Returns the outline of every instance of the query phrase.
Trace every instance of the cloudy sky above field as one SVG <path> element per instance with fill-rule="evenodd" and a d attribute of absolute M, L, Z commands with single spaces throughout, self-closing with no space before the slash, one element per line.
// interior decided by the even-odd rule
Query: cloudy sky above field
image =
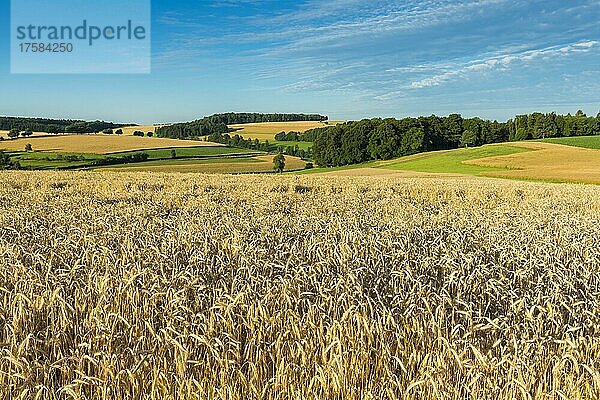
<path fill-rule="evenodd" d="M 153 55 L 152 74 L 145 75 L 10 75 L 8 57 L 0 57 L 0 114 L 88 118 L 102 118 L 115 121 L 158 122 L 188 120 L 216 112 L 233 111 L 321 112 L 335 118 L 352 119 L 375 116 L 442 115 L 454 112 L 504 120 L 519 112 L 542 111 L 574 112 L 579 108 L 594 115 L 600 110 L 600 4 L 598 0 L 543 0 L 538 1 L 476 0 L 455 1 L 445 0 L 376 1 L 350 0 L 306 0 L 300 1 L 258 0 L 153 1 Z M 8 31 L 6 27 L 0 46 L 1 54 L 8 54 Z M 0 25 L 8 26 L 8 6 L 2 3 Z"/>

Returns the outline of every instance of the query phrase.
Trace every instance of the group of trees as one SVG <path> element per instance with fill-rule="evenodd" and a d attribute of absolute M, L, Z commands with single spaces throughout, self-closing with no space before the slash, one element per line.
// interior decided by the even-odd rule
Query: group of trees
<path fill-rule="evenodd" d="M 148 153 L 142 152 L 138 153 L 128 154 L 117 156 L 110 156 L 96 160 L 92 164 L 97 166 L 121 164 L 136 163 L 147 161 L 149 157 Z"/>
<path fill-rule="evenodd" d="M 241 136 L 237 134 L 232 136 L 227 133 L 212 133 L 205 139 L 210 142 L 224 144 L 230 147 L 249 149 L 258 151 L 262 151 L 269 152 L 272 146 L 268 141 L 262 142 L 257 139 L 246 139 Z"/>
<path fill-rule="evenodd" d="M 114 130 L 111 128 L 107 128 L 103 130 L 102 131 L 103 134 L 107 134 L 112 135 L 112 134 L 121 135 L 123 134 L 123 130 L 119 128 L 119 129 Z"/>
<path fill-rule="evenodd" d="M 10 156 L 2 151 L 0 151 L 0 170 L 9 170 L 20 169 L 20 166 L 18 161 L 13 161 Z"/>
<path fill-rule="evenodd" d="M 294 131 L 277 133 L 275 136 L 275 140 L 280 141 L 295 141 L 314 142 L 319 135 L 324 132 L 329 128 L 327 126 L 322 128 L 315 128 L 308 130 L 304 132 L 298 132 Z"/>
<path fill-rule="evenodd" d="M 360 163 L 372 160 L 384 160 L 425 151 L 448 149 L 469 146 L 478 146 L 490 143 L 551 137 L 600 134 L 600 114 L 596 117 L 588 117 L 580 110 L 575 116 L 537 113 L 519 116 L 505 123 L 474 118 L 466 119 L 455 113 L 447 117 L 427 117 L 396 119 L 368 119 L 320 129 L 316 133 L 313 150 L 313 158 L 320 166 L 337 166 Z"/>
<path fill-rule="evenodd" d="M 528 115 L 518 115 L 515 119 L 508 122 L 511 128 L 510 135 L 510 139 L 516 141 L 521 140 L 536 139 L 554 137 L 563 137 L 589 135 L 600 135 L 600 112 L 595 118 L 586 116 L 582 111 L 578 111 L 575 115 L 558 115 L 555 113 L 541 114 L 543 113 L 535 113 Z"/>
<path fill-rule="evenodd" d="M 0 130 L 9 130 L 28 131 L 45 132 L 54 134 L 61 133 L 85 133 L 98 132 L 108 128 L 117 128 L 127 126 L 123 124 L 114 124 L 110 122 L 98 121 L 91 121 L 60 119 L 32 118 L 12 117 L 0 117 Z"/>
<path fill-rule="evenodd" d="M 463 119 L 456 114 L 445 118 L 433 117 L 424 118 L 386 119 L 367 119 L 355 122 L 351 122 L 327 128 L 319 133 L 314 142 L 313 153 L 314 160 L 321 166 L 336 166 L 359 163 L 375 159 L 387 159 L 429 150 L 454 147 L 458 147 L 462 138 L 463 128 Z"/>
<path fill-rule="evenodd" d="M 145 132 L 137 130 L 133 132 L 133 136 L 141 137 L 148 136 L 146 137 L 151 137 L 155 134 L 154 133 L 150 131 L 145 134 L 143 133 Z"/>
<path fill-rule="evenodd" d="M 275 140 L 280 141 L 291 141 L 296 142 L 300 141 L 309 142 L 313 142 L 320 133 L 324 132 L 328 128 L 318 128 L 312 129 L 302 133 L 302 132 L 291 131 L 286 133 L 287 132 L 280 132 L 275 135 Z"/>
<path fill-rule="evenodd" d="M 220 134 L 228 132 L 227 124 L 210 121 L 207 117 L 196 121 L 163 126 L 156 128 L 156 137 L 162 137 L 180 139 L 189 139 L 196 138 L 213 134 Z"/>
<path fill-rule="evenodd" d="M 19 137 L 19 136 L 24 137 L 28 137 L 34 134 L 31 130 L 27 130 L 21 131 L 19 129 L 13 128 L 12 130 L 11 128 L 7 134 L 8 138 L 15 139 Z M 1 141 L 4 138 L 0 138 Z"/>

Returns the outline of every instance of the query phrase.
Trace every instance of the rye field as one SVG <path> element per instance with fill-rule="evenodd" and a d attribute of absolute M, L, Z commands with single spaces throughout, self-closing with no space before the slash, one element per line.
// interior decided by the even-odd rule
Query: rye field
<path fill-rule="evenodd" d="M 395 176 L 362 177 L 298 176 L 239 176 L 111 172 L 1 172 L 0 183 L 0 399 L 598 399 L 600 393 L 600 186 L 521 182 L 474 177 L 422 178 Z"/>

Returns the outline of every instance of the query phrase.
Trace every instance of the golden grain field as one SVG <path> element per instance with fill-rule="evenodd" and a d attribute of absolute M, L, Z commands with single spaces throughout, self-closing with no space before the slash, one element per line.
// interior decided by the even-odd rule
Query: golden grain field
<path fill-rule="evenodd" d="M 221 146 L 223 145 L 202 141 L 193 141 L 153 137 L 138 137 L 126 135 L 84 134 L 82 135 L 62 135 L 41 137 L 21 138 L 13 140 L 7 140 L 0 142 L 0 150 L 23 150 L 26 144 L 30 143 L 35 151 L 48 151 L 81 153 L 104 154 L 118 152 L 175 147 L 206 146 Z"/>
<path fill-rule="evenodd" d="M 527 148 L 535 151 L 531 151 L 504 156 L 490 157 L 478 160 L 466 161 L 469 163 L 485 166 L 508 168 L 511 171 L 499 171 L 486 173 L 486 175 L 508 178 L 566 181 L 600 184 L 600 151 L 591 149 L 540 142 L 516 142 L 507 144 L 513 146 Z"/>
<path fill-rule="evenodd" d="M 238 134 L 247 139 L 274 140 L 275 134 L 282 132 L 288 132 L 293 131 L 300 132 L 304 132 L 311 129 L 337 125 L 343 121 L 329 121 L 328 124 L 316 121 L 293 121 L 291 122 L 276 122 L 254 123 L 228 125 L 229 128 L 236 130 L 233 134 Z"/>
<path fill-rule="evenodd" d="M 0 183 L 0 399 L 564 399 L 599 399 L 600 389 L 600 187 L 520 182 L 465 177 L 453 179 L 403 177 L 245 176 L 95 172 L 1 172 Z"/>

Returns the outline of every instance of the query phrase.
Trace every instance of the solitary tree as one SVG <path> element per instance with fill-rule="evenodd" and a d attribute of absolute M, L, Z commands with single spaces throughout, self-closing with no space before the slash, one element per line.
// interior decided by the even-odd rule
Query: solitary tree
<path fill-rule="evenodd" d="M 22 137 L 28 137 L 32 135 L 34 133 L 30 130 L 26 130 L 20 133 Z"/>
<path fill-rule="evenodd" d="M 274 157 L 273 160 L 274 168 L 278 173 L 282 173 L 284 171 L 285 165 L 285 158 L 283 154 L 280 153 Z"/>
<path fill-rule="evenodd" d="M 29 143 L 25 145 L 25 150 L 26 152 L 30 152 L 34 150 L 32 150 L 32 145 Z"/>
<path fill-rule="evenodd" d="M 122 135 L 123 134 L 123 130 L 121 129 L 117 129 L 114 133 L 118 135 Z"/>
<path fill-rule="evenodd" d="M 148 132 L 147 133 L 147 137 L 152 137 L 154 134 L 155 133 L 150 131 Z"/>

